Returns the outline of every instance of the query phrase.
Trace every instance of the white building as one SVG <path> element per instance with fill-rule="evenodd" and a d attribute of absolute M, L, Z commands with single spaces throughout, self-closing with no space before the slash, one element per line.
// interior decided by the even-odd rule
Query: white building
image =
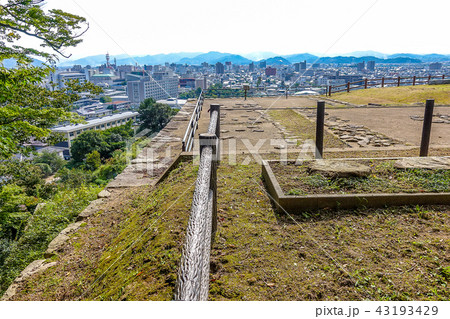
<path fill-rule="evenodd" d="M 126 124 L 129 120 L 133 120 L 134 123 L 137 120 L 138 112 L 125 112 L 122 113 L 91 120 L 88 120 L 86 124 L 79 124 L 63 126 L 53 128 L 52 131 L 56 133 L 62 133 L 68 143 L 67 147 L 70 148 L 73 140 L 83 132 L 90 130 L 105 130 L 114 127 L 120 126 Z"/>
<path fill-rule="evenodd" d="M 127 86 L 127 91 L 129 99 L 132 103 L 139 103 L 148 98 L 152 98 L 156 100 L 171 98 L 176 98 L 178 95 L 178 77 L 166 72 L 163 73 L 153 74 L 153 77 L 143 77 L 138 81 L 128 81 Z"/>
<path fill-rule="evenodd" d="M 80 84 L 84 84 L 86 82 L 87 78 L 85 73 L 77 72 L 63 71 L 65 72 L 59 72 L 53 73 L 50 75 L 50 79 L 53 83 L 57 83 L 58 87 L 62 89 L 66 87 L 66 82 L 72 80 L 78 80 Z"/>

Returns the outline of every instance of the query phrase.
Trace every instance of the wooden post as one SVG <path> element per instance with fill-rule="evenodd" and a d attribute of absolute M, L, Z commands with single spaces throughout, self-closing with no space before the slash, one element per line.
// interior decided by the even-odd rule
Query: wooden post
<path fill-rule="evenodd" d="M 399 87 L 400 85 L 401 78 L 399 75 L 398 80 L 397 86 Z"/>
<path fill-rule="evenodd" d="M 416 76 L 413 76 L 413 81 L 412 85 L 415 86 L 416 82 Z"/>
<path fill-rule="evenodd" d="M 430 83 L 431 79 L 431 75 L 429 75 L 428 78 L 428 85 Z"/>
<path fill-rule="evenodd" d="M 347 85 L 347 92 L 350 92 L 350 82 L 348 82 Z"/>
<path fill-rule="evenodd" d="M 368 79 L 366 78 L 364 82 L 364 86 L 366 86 L 363 88 L 367 89 L 368 85 Z"/>
<path fill-rule="evenodd" d="M 422 135 L 420 151 L 420 156 L 425 158 L 428 154 L 429 143 L 430 139 L 432 120 L 434 105 L 434 100 L 427 100 L 426 103 L 424 117 Z"/>
<path fill-rule="evenodd" d="M 386 78 L 382 77 L 381 87 L 383 88 L 384 86 L 385 79 Z"/>
<path fill-rule="evenodd" d="M 325 102 L 323 101 L 318 101 L 317 104 L 317 109 L 316 130 L 316 145 L 315 158 L 320 160 L 323 156 L 323 148 L 324 128 L 324 124 L 325 106 Z"/>
<path fill-rule="evenodd" d="M 442 77 L 442 79 L 445 79 L 445 74 L 443 74 Z"/>
<path fill-rule="evenodd" d="M 331 96 L 331 92 L 332 94 L 331 90 L 332 88 L 331 84 L 328 88 L 328 96 Z"/>

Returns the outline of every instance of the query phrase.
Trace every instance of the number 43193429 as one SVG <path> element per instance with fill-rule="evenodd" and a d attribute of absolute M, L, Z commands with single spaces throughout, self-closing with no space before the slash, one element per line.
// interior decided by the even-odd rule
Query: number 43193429
<path fill-rule="evenodd" d="M 406 315 L 404 316 L 419 315 L 427 316 L 431 315 L 434 316 L 438 314 L 438 307 L 436 306 L 428 307 L 430 306 L 399 306 L 401 307 L 395 306 L 378 306 L 375 312 L 376 312 L 380 315 Z"/>

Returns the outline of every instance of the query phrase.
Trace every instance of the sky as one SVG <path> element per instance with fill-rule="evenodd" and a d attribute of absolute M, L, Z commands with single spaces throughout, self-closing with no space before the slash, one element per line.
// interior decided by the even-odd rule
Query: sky
<path fill-rule="evenodd" d="M 128 0 L 124 1 L 110 0 L 46 0 L 46 9 L 57 8 L 85 17 L 90 27 L 82 44 L 65 52 L 72 54 L 72 59 L 109 52 L 112 55 L 141 55 L 180 52 L 202 52 L 217 51 L 238 54 L 243 54 L 260 51 L 269 51 L 277 54 L 310 53 L 320 55 L 335 55 L 358 51 L 372 50 L 384 53 L 433 53 L 450 54 L 448 13 L 450 6 L 449 0 L 331 0 L 186 0 Z"/>

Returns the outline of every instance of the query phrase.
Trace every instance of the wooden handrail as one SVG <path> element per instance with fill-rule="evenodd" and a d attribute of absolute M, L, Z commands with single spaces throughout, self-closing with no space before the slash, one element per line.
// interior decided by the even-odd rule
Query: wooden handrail
<path fill-rule="evenodd" d="M 187 152 L 191 151 L 193 147 L 193 143 L 195 135 L 195 132 L 198 127 L 198 121 L 200 117 L 204 100 L 203 91 L 202 91 L 199 96 L 197 100 L 196 105 L 194 109 L 189 122 L 184 136 L 182 142 L 182 150 L 183 152 Z"/>
<path fill-rule="evenodd" d="M 364 79 L 352 82 L 348 82 L 344 84 L 334 85 L 336 86 L 328 86 L 327 91 L 327 95 L 331 96 L 332 93 L 336 93 L 345 91 L 349 92 L 353 89 L 357 89 L 363 87 L 364 89 L 375 86 L 380 85 L 383 87 L 387 85 L 394 85 L 398 86 L 403 85 L 417 85 L 429 83 L 433 79 L 444 79 L 449 76 L 444 74 L 445 75 L 441 75 L 422 77 L 414 76 L 408 77 L 404 77 L 386 78 L 384 77 L 380 79 Z M 355 86 L 355 84 L 363 82 L 364 85 Z M 427 79 L 424 81 L 420 81 L 420 79 Z"/>

